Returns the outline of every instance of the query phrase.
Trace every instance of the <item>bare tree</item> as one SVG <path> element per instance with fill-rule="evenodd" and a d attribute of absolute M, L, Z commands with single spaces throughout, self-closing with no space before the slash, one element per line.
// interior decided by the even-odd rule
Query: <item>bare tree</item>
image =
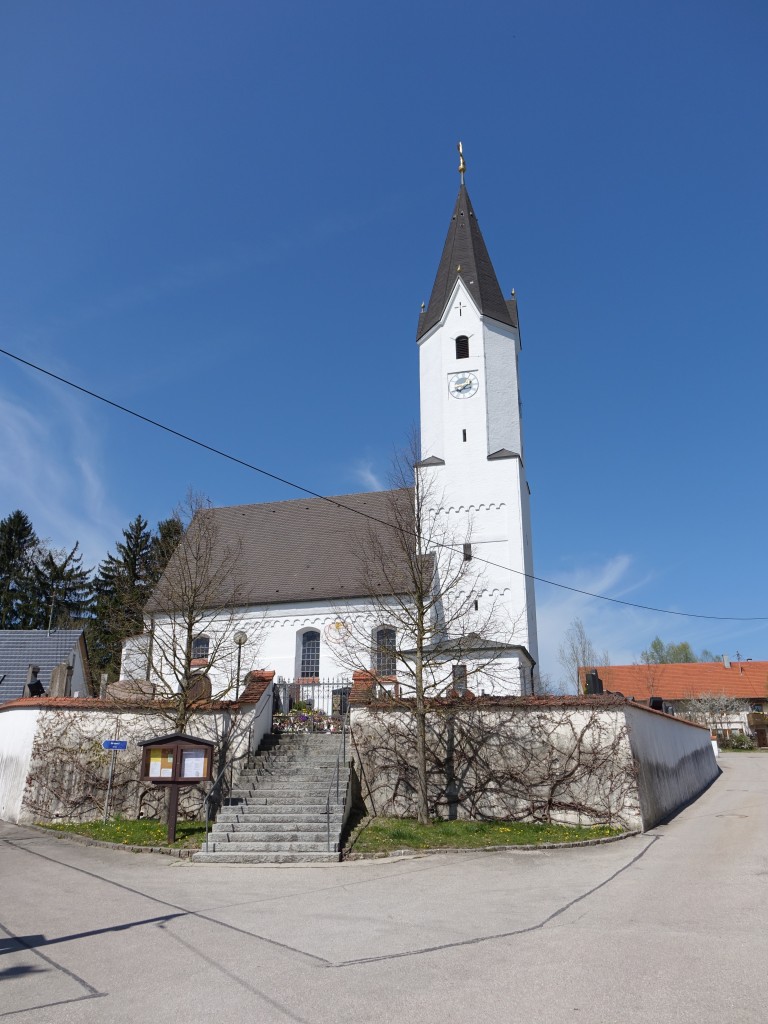
<path fill-rule="evenodd" d="M 575 684 L 575 692 L 579 693 L 579 684 L 578 671 L 580 667 L 591 668 L 610 665 L 610 658 L 607 651 L 598 653 L 587 634 L 581 619 L 577 617 L 571 623 L 559 648 L 558 658 L 566 674 L 567 686 L 569 680 Z"/>
<path fill-rule="evenodd" d="M 723 693 L 708 692 L 691 696 L 681 704 L 680 709 L 685 716 L 706 726 L 713 732 L 722 732 L 732 727 L 732 718 L 740 719 L 749 709 L 749 702 Z"/>
<path fill-rule="evenodd" d="M 369 672 L 380 693 L 386 692 L 388 701 L 413 715 L 416 745 L 416 803 L 418 820 L 430 824 L 427 762 L 427 716 L 431 702 L 451 694 L 464 694 L 478 687 L 491 691 L 513 672 L 517 676 L 522 648 L 512 643 L 517 622 L 507 622 L 497 601 L 483 592 L 483 568 L 471 558 L 469 523 L 459 537 L 451 531 L 442 508 L 442 495 L 429 468 L 419 467 L 416 442 L 395 460 L 385 527 L 377 521 L 362 529 L 357 543 L 360 571 L 366 595 L 365 608 L 355 612 L 348 608 L 338 610 L 339 620 L 328 639 L 335 645 L 338 660 L 349 668 Z"/>
<path fill-rule="evenodd" d="M 622 715 L 615 714 L 623 702 L 586 706 L 562 696 L 538 703 L 520 700 L 503 703 L 488 697 L 465 703 L 453 701 L 433 705 L 428 716 L 428 772 L 429 804 L 440 817 L 480 820 L 505 820 L 602 824 L 632 827 L 637 773 Z M 403 817 L 413 812 L 413 793 L 405 783 L 413 774 L 415 743 L 409 719 L 396 708 L 380 703 L 368 709 L 356 721 L 355 738 L 364 795 L 376 814 Z"/>
<path fill-rule="evenodd" d="M 239 565 L 241 558 L 241 541 L 221 531 L 215 511 L 207 500 L 191 493 L 177 514 L 182 527 L 180 537 L 145 609 L 145 618 L 149 618 L 149 629 L 142 637 L 134 639 L 133 655 L 124 659 L 128 678 L 149 680 L 155 696 L 162 699 L 176 731 L 183 731 L 196 703 L 208 699 L 220 699 L 232 695 L 239 683 L 236 667 L 244 656 L 250 668 L 258 652 L 263 631 L 262 624 L 249 619 L 247 630 L 243 630 L 243 597 Z"/>

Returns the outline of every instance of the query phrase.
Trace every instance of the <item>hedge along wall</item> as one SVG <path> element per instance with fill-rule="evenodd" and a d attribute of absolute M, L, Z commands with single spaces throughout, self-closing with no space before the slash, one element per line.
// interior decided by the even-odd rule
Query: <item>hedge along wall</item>
<path fill-rule="evenodd" d="M 714 776 L 709 761 L 714 762 L 708 735 L 691 724 L 636 707 L 631 710 L 645 739 L 633 749 L 627 717 L 628 703 L 621 699 L 582 699 L 483 698 L 471 702 L 459 701 L 435 704 L 428 714 L 428 796 L 431 814 L 436 818 L 497 819 L 574 824 L 603 824 L 626 829 L 646 829 L 706 787 Z M 370 814 L 411 818 L 416 815 L 416 743 L 413 716 L 409 710 L 383 702 L 352 708 L 353 749 L 363 797 Z M 665 765 L 661 775 L 644 772 L 649 740 L 661 722 L 664 733 Z M 693 748 L 701 751 L 682 792 L 674 779 L 678 764 L 688 759 Z M 661 793 L 660 779 L 666 783 L 666 791 Z"/>
<path fill-rule="evenodd" d="M 0 765 L 8 752 L 13 754 L 17 770 L 0 785 L 0 817 L 21 824 L 39 821 L 89 821 L 103 818 L 111 754 L 100 746 L 104 739 L 127 739 L 128 748 L 116 753 L 108 816 L 163 818 L 166 811 L 166 787 L 139 781 L 141 752 L 138 742 L 172 732 L 167 716 L 150 708 L 113 707 L 103 700 L 65 699 L 39 700 L 35 708 L 9 707 L 0 711 Z M 271 684 L 254 704 L 233 704 L 193 714 L 186 732 L 215 743 L 214 780 L 226 761 L 233 761 L 235 775 L 247 756 L 250 743 L 255 748 L 271 726 L 272 689 Z M 194 819 L 204 813 L 204 802 L 210 783 L 180 789 L 179 812 L 181 818 Z M 24 723 L 25 742 L 12 745 L 9 737 L 19 735 L 19 724 Z"/>

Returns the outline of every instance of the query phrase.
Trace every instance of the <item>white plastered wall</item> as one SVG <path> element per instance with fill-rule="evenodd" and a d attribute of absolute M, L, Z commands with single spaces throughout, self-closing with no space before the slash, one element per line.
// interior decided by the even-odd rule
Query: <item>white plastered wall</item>
<path fill-rule="evenodd" d="M 371 669 L 371 643 L 364 642 L 355 658 L 335 640 L 337 624 L 353 619 L 355 636 L 363 638 L 371 637 L 378 626 L 396 625 L 377 604 L 362 598 L 336 601 L 298 602 L 241 608 L 233 618 L 228 611 L 221 614 L 221 628 L 226 638 L 218 661 L 207 669 L 214 696 L 233 686 L 237 671 L 237 649 L 233 637 L 239 630 L 249 637 L 241 650 L 241 681 L 252 668 L 275 671 L 277 677 L 292 679 L 300 672 L 301 636 L 310 629 L 320 632 L 320 677 L 324 679 L 349 678 L 355 669 Z M 142 680 L 147 678 L 149 636 L 145 635 L 125 641 L 120 678 Z M 172 689 L 176 689 L 176 681 L 163 652 L 172 646 L 167 640 L 155 643 L 153 661 L 156 670 L 151 681 Z M 214 643 L 218 635 L 215 616 L 208 615 L 206 633 Z M 157 616 L 154 623 L 156 632 L 168 634 L 168 622 L 161 616 Z"/>
<path fill-rule="evenodd" d="M 15 708 L 4 711 L 0 710 L 0 819 L 15 822 L 19 819 L 39 713 L 39 709 Z"/>

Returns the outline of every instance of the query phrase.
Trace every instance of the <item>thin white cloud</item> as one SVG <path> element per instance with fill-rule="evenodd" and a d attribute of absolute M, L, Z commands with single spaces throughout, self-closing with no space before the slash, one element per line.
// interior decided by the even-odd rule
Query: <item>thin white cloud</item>
<path fill-rule="evenodd" d="M 79 540 L 86 566 L 93 567 L 114 544 L 120 528 L 121 516 L 108 499 L 102 473 L 103 457 L 98 430 L 88 419 L 77 399 L 42 382 L 45 397 L 31 409 L 6 389 L 0 390 L 0 518 L 19 507 L 29 516 L 38 535 L 56 548 L 70 548 Z"/>
<path fill-rule="evenodd" d="M 666 614 L 609 602 L 537 583 L 537 616 L 540 670 L 563 689 L 573 691 L 574 681 L 566 678 L 558 657 L 559 648 L 568 628 L 577 617 L 582 620 L 587 634 L 598 652 L 606 651 L 612 664 L 634 664 L 657 635 L 667 642 L 688 641 L 697 655 L 705 647 L 717 656 L 728 652 L 732 657 L 738 649 L 743 657 L 760 657 L 768 632 L 768 624 L 761 622 L 734 622 L 692 618 Z M 646 602 L 635 592 L 659 575 L 652 569 L 640 569 L 630 555 L 622 554 L 582 567 L 564 575 L 550 574 L 560 582 L 597 594 L 618 598 Z"/>
<path fill-rule="evenodd" d="M 374 491 L 386 489 L 386 485 L 374 468 L 370 461 L 361 461 L 355 468 L 355 475 L 364 486 L 366 490 L 370 490 Z"/>
<path fill-rule="evenodd" d="M 540 665 L 541 671 L 565 689 L 572 689 L 575 681 L 566 679 L 558 658 L 559 648 L 569 627 L 575 619 L 582 619 L 587 634 L 598 651 L 607 651 L 613 663 L 632 663 L 640 649 L 660 626 L 662 617 L 559 588 L 537 583 L 537 617 Z M 632 576 L 633 558 L 626 554 L 618 554 L 596 564 L 581 567 L 566 574 L 558 574 L 557 581 L 594 594 L 622 597 L 641 586 L 643 582 Z"/>

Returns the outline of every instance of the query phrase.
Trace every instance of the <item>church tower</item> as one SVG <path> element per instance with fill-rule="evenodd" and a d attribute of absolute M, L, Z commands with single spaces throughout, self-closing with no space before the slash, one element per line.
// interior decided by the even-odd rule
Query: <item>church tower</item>
<path fill-rule="evenodd" d="M 450 535 L 470 540 L 467 555 L 477 559 L 480 579 L 479 601 L 492 601 L 506 624 L 505 639 L 517 653 L 517 670 L 510 674 L 505 692 L 531 693 L 535 688 L 538 658 L 529 499 L 530 491 L 526 478 L 518 372 L 521 345 L 516 298 L 503 296 L 464 182 L 464 160 L 460 163 L 461 183 L 430 299 L 419 318 L 417 334 L 420 364 L 421 468 L 429 474 L 431 488 L 438 495 Z"/>

